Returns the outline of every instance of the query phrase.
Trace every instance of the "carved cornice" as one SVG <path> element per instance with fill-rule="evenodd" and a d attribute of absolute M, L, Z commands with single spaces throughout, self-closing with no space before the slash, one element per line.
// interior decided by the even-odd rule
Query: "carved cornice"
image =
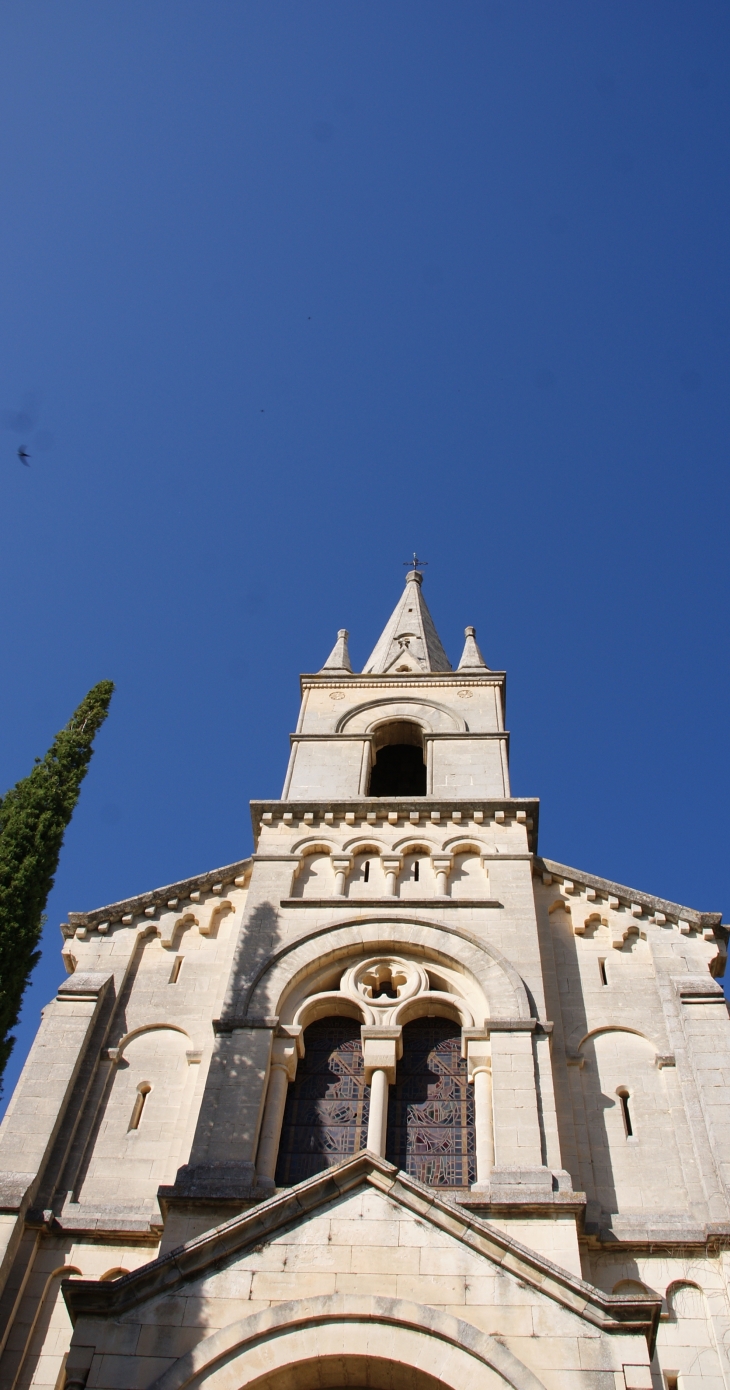
<path fill-rule="evenodd" d="M 722 926 L 722 913 L 702 912 L 661 898 L 567 866 L 545 858 L 536 858 L 534 862 L 534 872 L 542 875 L 548 883 L 552 880 L 562 880 L 569 883 L 571 893 L 576 888 L 592 888 L 609 898 L 616 898 L 622 906 L 630 907 L 634 903 L 654 914 L 660 912 L 673 921 L 686 921 L 698 930 L 712 930 L 727 939 L 730 929 Z"/>
<path fill-rule="evenodd" d="M 208 892 L 215 893 L 233 885 L 244 886 L 238 880 L 243 880 L 253 864 L 250 857 L 245 859 L 114 903 L 82 913 L 76 912 L 68 914 L 69 924 L 73 929 L 96 926 L 100 923 L 112 923 L 121 921 L 126 916 L 152 915 L 148 910 L 169 910 L 171 903 L 182 910 L 182 906 L 193 892 Z"/>
<path fill-rule="evenodd" d="M 268 822 L 302 823 L 317 828 L 338 822 L 361 823 L 365 829 L 375 827 L 378 821 L 387 821 L 391 815 L 416 829 L 422 821 L 451 821 L 465 829 L 471 821 L 481 826 L 492 818 L 501 822 L 513 819 L 526 823 L 531 851 L 536 852 L 540 802 L 535 798 L 494 798 L 482 799 L 427 796 L 412 797 L 370 797 L 294 800 L 251 800 L 250 805 L 255 846 L 257 846 L 265 816 Z"/>

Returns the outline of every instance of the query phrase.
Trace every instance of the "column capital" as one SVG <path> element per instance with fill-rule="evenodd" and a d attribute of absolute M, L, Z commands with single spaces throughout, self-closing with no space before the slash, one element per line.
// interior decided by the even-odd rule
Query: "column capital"
<path fill-rule="evenodd" d="M 284 1071 L 289 1082 L 295 1079 L 299 1054 L 299 1050 L 297 1045 L 299 1040 L 295 1037 L 277 1037 L 273 1040 L 270 1064 L 270 1070 L 280 1069 Z"/>
<path fill-rule="evenodd" d="M 361 1033 L 366 1084 L 371 1084 L 373 1072 L 381 1070 L 386 1074 L 389 1084 L 394 1084 L 395 1080 L 397 1060 L 402 1056 L 402 1027 L 389 1027 L 381 1028 L 370 1026 L 362 1026 Z"/>
<path fill-rule="evenodd" d="M 470 1082 L 474 1080 L 474 1076 L 480 1071 L 491 1071 L 491 1056 L 490 1035 L 486 1028 L 462 1028 L 462 1056 L 467 1059 L 468 1077 Z"/>

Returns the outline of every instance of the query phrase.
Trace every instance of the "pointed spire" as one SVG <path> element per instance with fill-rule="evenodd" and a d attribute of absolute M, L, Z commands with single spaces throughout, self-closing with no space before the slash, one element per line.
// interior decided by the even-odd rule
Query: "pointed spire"
<path fill-rule="evenodd" d="M 339 629 L 337 641 L 321 671 L 342 674 L 353 674 L 348 649 L 348 629 Z"/>
<path fill-rule="evenodd" d="M 475 628 L 468 625 L 465 629 L 465 645 L 457 670 L 464 670 L 489 669 L 477 644 Z"/>
<path fill-rule="evenodd" d="M 405 590 L 368 661 L 363 669 L 364 674 L 397 673 L 401 671 L 448 671 L 452 669 L 441 643 L 421 591 L 423 574 L 414 568 L 406 576 Z"/>

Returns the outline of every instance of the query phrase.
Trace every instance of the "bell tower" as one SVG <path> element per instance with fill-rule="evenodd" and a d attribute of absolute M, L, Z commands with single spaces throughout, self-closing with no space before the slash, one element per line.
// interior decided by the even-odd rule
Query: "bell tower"
<path fill-rule="evenodd" d="M 297 801 L 315 796 L 351 799 L 390 796 L 509 798 L 508 737 L 504 727 L 505 674 L 489 670 L 476 643 L 474 628 L 467 628 L 464 649 L 456 672 L 450 666 L 422 593 L 423 573 L 414 568 L 407 574 L 405 590 L 361 674 L 352 673 L 344 628 L 319 674 L 302 677 L 302 704 L 283 793 L 283 799 Z"/>
<path fill-rule="evenodd" d="M 255 849 L 246 909 L 190 1160 L 164 1195 L 167 1205 L 261 1198 L 260 1193 L 307 1176 L 359 1147 L 408 1163 L 415 1176 L 504 1203 L 554 1203 L 554 1193 L 572 1188 L 560 1157 L 532 885 L 538 805 L 510 795 L 507 734 L 504 724 L 505 673 L 489 670 L 469 626 L 460 661 L 452 670 L 423 596 L 423 573 L 415 566 L 406 576 L 404 591 L 362 672 L 353 672 L 344 628 L 320 671 L 301 677 L 302 703 L 281 800 L 252 802 Z M 350 1079 L 353 1121 L 347 1132 L 335 1121 L 316 1132 L 303 1097 L 316 1047 L 331 1048 Z M 421 1081 L 414 1055 L 430 1036 L 444 1067 L 447 1121 L 418 1137 L 408 1129 L 407 1070 L 417 1091 Z M 443 1151 L 437 1161 L 424 1156 L 430 1144 Z"/>

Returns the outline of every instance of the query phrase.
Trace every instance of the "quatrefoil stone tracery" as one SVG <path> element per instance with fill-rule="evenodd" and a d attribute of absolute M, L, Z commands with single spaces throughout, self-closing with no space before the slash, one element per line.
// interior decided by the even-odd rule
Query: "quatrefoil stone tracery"
<path fill-rule="evenodd" d="M 414 963 L 392 955 L 368 959 L 344 972 L 340 985 L 341 993 L 366 1001 L 371 1009 L 384 1009 L 428 991 L 430 987 L 427 972 Z"/>

